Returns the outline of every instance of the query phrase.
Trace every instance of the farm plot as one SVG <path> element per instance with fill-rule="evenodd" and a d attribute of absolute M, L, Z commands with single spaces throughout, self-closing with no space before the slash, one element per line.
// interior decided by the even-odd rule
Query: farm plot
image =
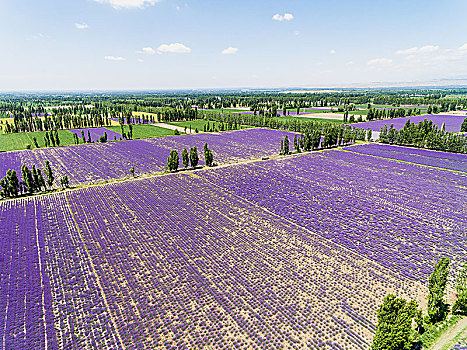
<path fill-rule="evenodd" d="M 340 244 L 381 264 L 394 271 L 399 271 L 406 277 L 425 282 L 434 263 L 443 256 L 451 257 L 455 266 L 466 255 L 467 223 L 467 174 L 435 169 L 343 151 L 327 151 L 313 154 L 284 158 L 283 160 L 246 164 L 237 167 L 229 167 L 206 172 L 205 177 L 217 185 L 274 213 L 299 224 L 335 243 Z"/>
<path fill-rule="evenodd" d="M 76 134 L 79 138 L 83 139 L 83 136 L 89 143 L 89 137 L 93 142 L 98 141 L 101 136 L 105 136 L 106 133 L 109 141 L 114 140 L 119 140 L 123 137 L 122 136 L 121 134 L 108 128 L 100 127 L 96 127 L 98 128 L 88 128 L 74 129 L 70 129 L 69 131 Z"/>
<path fill-rule="evenodd" d="M 389 130 L 390 125 L 393 124 L 395 128 L 399 130 L 403 128 L 407 121 L 409 120 L 413 123 L 418 124 L 425 119 L 430 120 L 441 129 L 444 122 L 445 124 L 445 130 L 451 132 L 459 132 L 463 121 L 465 118 L 465 116 L 455 115 L 422 115 L 420 116 L 415 116 L 399 118 L 378 120 L 353 124 L 350 124 L 354 127 L 367 129 L 368 127 L 374 131 L 380 131 L 382 127 L 386 125 Z"/>
<path fill-rule="evenodd" d="M 371 144 L 367 145 L 357 145 L 350 147 L 345 147 L 345 149 L 353 152 L 398 160 L 424 165 L 459 171 L 467 173 L 467 155 L 435 151 L 431 150 L 411 148 L 398 146 L 377 144 Z"/>
<path fill-rule="evenodd" d="M 291 139 L 295 134 L 283 131 L 263 129 L 247 129 L 218 133 L 207 133 L 141 140 L 134 140 L 104 143 L 85 144 L 14 152 L 0 153 L 0 173 L 3 177 L 8 169 L 15 169 L 19 175 L 22 163 L 30 167 L 34 164 L 40 168 L 44 166 L 45 161 L 49 160 L 56 178 L 67 174 L 71 185 L 87 184 L 114 179 L 120 179 L 130 176 L 130 168 L 134 165 L 137 175 L 161 172 L 167 164 L 167 159 L 171 149 L 177 149 L 180 157 L 183 149 L 197 146 L 201 165 L 204 164 L 203 145 L 207 142 L 214 155 L 214 161 L 219 164 L 234 162 L 245 159 L 258 158 L 278 153 L 280 146 L 280 141 L 287 134 Z"/>
<path fill-rule="evenodd" d="M 426 292 L 425 287 L 388 270 L 366 258 L 310 232 L 294 223 L 220 189 L 202 178 L 203 172 L 179 174 L 82 189 L 53 195 L 0 203 L 0 215 L 9 222 L 9 226 L 0 228 L 1 242 L 29 217 L 30 223 L 14 247 L 2 246 L 6 262 L 29 258 L 31 266 L 36 266 L 35 280 L 30 280 L 11 267 L 8 274 L 2 274 L 2 293 L 10 307 L 1 309 L 0 330 L 8 343 L 30 336 L 40 350 L 48 339 L 48 348 L 218 348 L 285 348 L 296 347 L 346 349 L 367 348 L 375 330 L 376 308 L 387 293 L 394 292 L 401 296 L 421 300 Z M 35 300 L 40 299 L 40 270 L 43 277 L 47 302 L 39 302 L 33 313 L 19 317 L 27 308 L 23 301 L 30 288 L 35 288 Z M 9 288 L 16 280 L 31 285 L 23 288 Z M 24 331 L 25 323 L 37 325 L 37 332 Z M 32 248 L 42 253 L 39 257 L 30 252 Z M 33 211 L 25 215 L 16 215 L 23 211 Z M 42 268 L 37 271 L 38 261 L 42 261 Z M 35 232 L 40 236 L 37 244 Z"/>

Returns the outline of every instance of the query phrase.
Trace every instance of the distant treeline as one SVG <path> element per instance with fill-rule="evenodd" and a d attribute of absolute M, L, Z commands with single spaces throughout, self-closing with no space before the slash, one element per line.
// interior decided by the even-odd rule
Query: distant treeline
<path fill-rule="evenodd" d="M 400 145 L 415 146 L 420 148 L 424 148 L 449 152 L 462 153 L 467 153 L 467 139 L 466 135 L 452 133 L 445 131 L 444 122 L 440 129 L 430 120 L 425 119 L 418 124 L 413 123 L 408 120 L 402 129 L 397 131 L 391 123 L 389 130 L 385 124 L 381 129 L 379 139 L 381 143 L 384 143 Z M 467 126 L 467 122 L 465 120 L 463 124 Z"/>

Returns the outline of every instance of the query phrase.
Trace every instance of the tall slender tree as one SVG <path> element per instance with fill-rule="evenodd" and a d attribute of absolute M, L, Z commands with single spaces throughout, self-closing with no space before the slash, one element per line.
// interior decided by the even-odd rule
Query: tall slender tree
<path fill-rule="evenodd" d="M 184 148 L 184 150 L 182 152 L 182 161 L 184 168 L 187 168 L 189 165 L 189 156 L 188 152 L 186 148 Z"/>
<path fill-rule="evenodd" d="M 54 179 L 53 173 L 49 162 L 47 159 L 45 162 L 45 173 L 47 177 L 47 183 L 48 187 L 52 187 L 52 186 Z"/>
<path fill-rule="evenodd" d="M 189 156 L 191 165 L 194 169 L 198 165 L 199 159 L 198 152 L 196 146 L 194 146 L 190 148 L 190 152 Z"/>
<path fill-rule="evenodd" d="M 444 301 L 445 292 L 448 274 L 449 272 L 449 258 L 443 257 L 439 261 L 436 265 L 433 272 L 430 277 L 428 281 L 428 287 L 429 291 L 428 298 L 428 315 L 432 323 L 436 323 L 444 320 L 447 315 L 448 311 L 448 305 Z"/>

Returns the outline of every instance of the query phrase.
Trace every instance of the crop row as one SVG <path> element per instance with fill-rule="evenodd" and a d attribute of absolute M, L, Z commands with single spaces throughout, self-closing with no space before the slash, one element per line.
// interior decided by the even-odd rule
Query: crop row
<path fill-rule="evenodd" d="M 344 148 L 345 149 L 363 154 L 372 155 L 414 163 L 447 169 L 451 170 L 460 171 L 467 173 L 467 155 L 461 154 L 442 152 L 430 150 L 405 147 L 379 144 L 370 144 L 368 145 L 358 145 Z"/>
<path fill-rule="evenodd" d="M 163 170 L 167 163 L 168 155 L 172 149 L 177 149 L 180 155 L 183 148 L 197 147 L 200 155 L 200 164 L 204 164 L 203 145 L 207 142 L 214 155 L 214 161 L 219 164 L 235 162 L 245 159 L 258 158 L 278 153 L 281 139 L 287 134 L 292 139 L 294 134 L 282 131 L 262 129 L 248 129 L 219 133 L 206 133 L 140 140 L 132 140 L 117 142 L 75 145 L 64 147 L 59 147 L 0 153 L 0 175 L 3 176 L 9 168 L 14 169 L 18 172 L 24 163 L 30 168 L 33 164 L 41 168 L 47 159 L 49 160 L 56 179 L 67 174 L 71 185 L 85 184 L 124 178 L 130 176 L 130 169 L 134 166 L 136 175 L 155 173 Z"/>
<path fill-rule="evenodd" d="M 229 191 L 302 226 L 332 241 L 348 248 L 410 278 L 425 282 L 434 263 L 442 256 L 452 257 L 456 262 L 467 253 L 464 242 L 467 238 L 467 174 L 457 173 L 342 151 L 328 151 L 287 158 L 281 160 L 247 164 L 206 172 L 206 178 Z"/>
<path fill-rule="evenodd" d="M 390 119 L 376 120 L 362 123 L 352 124 L 353 126 L 366 129 L 369 128 L 375 131 L 380 131 L 382 127 L 386 125 L 389 130 L 390 125 L 393 124 L 395 128 L 399 130 L 403 128 L 407 121 L 409 120 L 413 123 L 417 124 L 426 119 L 431 121 L 440 128 L 441 128 L 444 122 L 445 126 L 445 130 L 451 132 L 459 132 L 463 121 L 467 117 L 460 115 L 423 115 L 419 116 L 413 116 L 400 118 Z"/>
<path fill-rule="evenodd" d="M 23 225 L 24 218 L 34 218 L 23 231 L 28 240 L 13 247 L 2 247 L 2 252 L 11 252 L 37 265 L 38 258 L 33 249 L 38 246 L 41 252 L 42 272 L 48 302 L 44 304 L 48 331 L 46 336 L 40 326 L 43 318 L 42 305 L 37 306 L 34 314 L 21 318 L 10 314 L 14 309 L 20 314 L 25 312 L 24 297 L 30 290 L 26 287 L 3 293 L 11 306 L 0 315 L 0 327 L 9 344 L 20 335 L 24 324 L 34 324 L 38 329 L 30 337 L 37 337 L 36 348 L 45 348 L 40 339 L 50 338 L 48 348 L 200 348 L 208 346 L 215 348 L 310 348 L 359 349 L 368 345 L 375 328 L 376 307 L 390 290 L 406 297 L 420 298 L 427 291 L 418 283 L 404 278 L 285 219 L 227 192 L 198 176 L 199 172 L 172 175 L 83 189 L 20 201 L 0 202 L 0 212 L 10 223 L 8 227 L 0 230 L 2 240 L 7 235 L 16 235 L 15 227 Z M 34 271 L 35 279 L 31 286 L 40 300 L 38 271 Z M 2 275 L 1 286 L 11 284 L 14 267 L 8 276 Z M 36 229 L 41 238 L 38 244 L 31 236 Z M 4 316 L 9 326 L 3 326 Z"/>

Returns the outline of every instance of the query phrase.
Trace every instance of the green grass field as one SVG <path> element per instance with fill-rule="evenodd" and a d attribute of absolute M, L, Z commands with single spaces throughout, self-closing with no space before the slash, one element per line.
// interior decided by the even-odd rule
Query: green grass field
<path fill-rule="evenodd" d="M 20 133 L 0 134 L 0 151 L 6 151 L 21 150 L 26 149 L 26 145 L 29 144 L 33 150 L 35 148 L 34 144 L 33 137 L 36 137 L 39 147 L 45 147 L 44 136 L 45 138 L 45 132 L 31 132 L 29 133 Z M 74 144 L 73 135 L 70 131 L 66 130 L 59 130 L 58 133 L 59 133 L 60 145 L 69 145 Z"/>
<path fill-rule="evenodd" d="M 159 127 L 154 125 L 148 124 L 142 125 L 133 125 L 133 139 L 139 139 L 152 138 L 159 137 L 170 136 L 174 135 L 174 131 L 169 129 Z M 121 126 L 111 126 L 107 129 L 120 133 L 121 133 Z M 124 126 L 125 133 L 128 133 L 129 129 L 127 125 Z"/>

